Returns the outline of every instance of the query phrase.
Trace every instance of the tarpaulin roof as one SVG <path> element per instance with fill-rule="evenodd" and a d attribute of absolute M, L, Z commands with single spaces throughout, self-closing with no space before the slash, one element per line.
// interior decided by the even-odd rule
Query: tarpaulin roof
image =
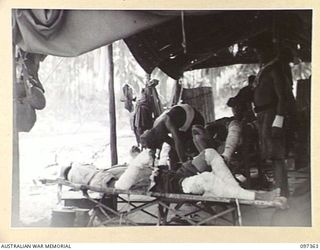
<path fill-rule="evenodd" d="M 246 48 L 249 41 L 260 33 L 267 32 L 277 32 L 283 46 L 293 49 L 297 55 L 304 61 L 311 61 L 311 34 L 312 10 L 226 10 L 215 13 L 206 13 L 200 16 L 190 15 L 184 17 L 184 26 L 181 17 L 177 17 L 164 23 L 129 37 L 125 41 L 134 56 L 147 73 L 151 73 L 154 68 L 158 67 L 172 77 L 177 79 L 185 71 L 200 68 L 205 68 L 229 65 L 240 63 L 257 63 L 257 59 L 252 50 Z M 186 39 L 186 53 L 182 45 L 183 38 L 182 31 L 183 25 Z M 234 51 L 229 46 L 236 44 L 238 42 L 238 50 Z"/>
<path fill-rule="evenodd" d="M 278 34 L 283 44 L 293 50 L 304 61 L 311 61 L 311 44 L 312 10 L 207 10 L 183 11 L 183 22 L 182 18 L 182 11 L 174 10 L 156 10 L 150 11 L 134 10 L 13 10 L 14 29 L 14 40 L 19 47 L 28 52 L 61 56 L 76 56 L 120 39 L 124 39 L 132 54 L 147 73 L 151 73 L 156 66 L 173 78 L 179 78 L 185 70 L 222 66 L 240 63 L 257 63 L 253 52 L 247 48 L 247 41 L 264 32 L 271 31 Z M 236 51 L 229 47 L 235 44 L 239 47 Z M 186 49 L 182 46 L 185 40 Z"/>
<path fill-rule="evenodd" d="M 58 10 L 30 9 L 15 9 L 13 12 L 13 35 L 15 43 L 26 52 L 69 57 L 70 56 L 77 56 L 84 53 L 119 40 L 163 22 L 172 18 L 171 16 L 163 15 L 159 15 L 155 13 L 146 11 L 96 10 Z"/>

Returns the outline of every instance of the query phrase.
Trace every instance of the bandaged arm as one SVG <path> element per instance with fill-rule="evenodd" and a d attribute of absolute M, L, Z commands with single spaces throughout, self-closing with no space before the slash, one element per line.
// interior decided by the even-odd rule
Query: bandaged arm
<path fill-rule="evenodd" d="M 239 122 L 235 120 L 233 120 L 229 125 L 228 130 L 228 134 L 226 140 L 224 152 L 222 154 L 223 157 L 228 161 L 231 157 L 240 141 L 241 127 Z"/>

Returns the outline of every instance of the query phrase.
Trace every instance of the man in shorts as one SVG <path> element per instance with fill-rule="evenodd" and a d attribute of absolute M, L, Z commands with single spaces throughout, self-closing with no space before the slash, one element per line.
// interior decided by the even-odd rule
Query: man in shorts
<path fill-rule="evenodd" d="M 286 134 L 288 125 L 290 109 L 292 111 L 292 94 L 291 87 L 278 53 L 276 53 L 275 44 L 273 43 L 271 34 L 267 34 L 252 42 L 251 46 L 253 47 L 262 65 L 262 67 L 256 77 L 255 82 L 254 98 L 253 98 L 258 124 L 262 160 L 271 161 L 274 169 L 275 185 L 276 188 L 280 188 L 282 196 L 289 197 L 287 169 L 285 165 L 286 145 Z"/>
<path fill-rule="evenodd" d="M 193 125 L 200 125 L 204 126 L 204 119 L 202 115 L 195 109 L 191 105 L 186 104 L 175 105 L 156 119 L 151 129 L 146 131 L 141 137 L 141 142 L 142 146 L 152 149 L 161 149 L 163 142 L 169 144 L 171 148 L 169 155 L 170 161 L 170 168 L 175 169 L 176 162 L 184 162 L 188 160 L 187 154 L 192 155 L 196 155 L 199 153 L 196 148 L 193 142 L 192 131 Z"/>

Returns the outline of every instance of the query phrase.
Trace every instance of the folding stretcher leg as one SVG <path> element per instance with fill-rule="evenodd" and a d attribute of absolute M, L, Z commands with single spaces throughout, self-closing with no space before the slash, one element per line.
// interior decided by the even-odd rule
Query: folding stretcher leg
<path fill-rule="evenodd" d="M 170 203 L 166 202 L 165 204 L 164 200 L 159 200 L 159 208 L 163 209 L 167 208 L 174 216 L 169 220 L 164 221 L 164 218 L 167 218 L 167 215 L 164 217 L 160 209 L 159 215 L 159 220 L 158 224 L 161 225 L 181 222 L 187 223 L 193 225 L 202 225 L 214 220 L 218 219 L 222 219 L 227 221 L 233 225 L 237 225 L 237 220 L 239 217 L 239 211 L 237 209 L 236 204 L 232 203 L 233 204 L 223 204 L 223 210 L 219 212 L 211 208 L 210 204 L 216 206 L 217 203 L 209 203 L 202 206 L 198 205 L 197 202 L 192 201 L 192 202 L 177 202 L 179 206 L 170 207 Z M 179 210 L 184 203 L 187 203 L 196 209 L 190 212 L 186 213 Z M 203 218 L 199 222 L 199 220 L 196 221 L 190 216 L 196 214 L 201 211 L 206 212 L 204 213 L 209 214 Z M 231 220 L 224 217 L 228 214 L 232 216 Z M 242 224 L 238 222 L 240 226 Z"/>
<path fill-rule="evenodd" d="M 167 210 L 171 212 L 175 215 L 177 215 L 177 216 L 182 218 L 189 222 L 190 224 L 195 225 L 196 225 L 196 223 L 181 212 L 175 209 L 170 207 L 170 203 L 166 203 L 162 201 L 159 201 L 159 205 L 161 205 L 163 207 L 169 209 Z"/>
<path fill-rule="evenodd" d="M 235 203 L 236 203 L 237 215 L 239 226 L 242 226 L 242 217 L 240 207 L 239 200 L 237 199 L 236 198 Z"/>
<path fill-rule="evenodd" d="M 169 210 L 168 208 L 170 207 L 170 203 L 166 202 L 158 202 L 158 225 L 166 225 L 167 223 L 167 218 Z M 165 205 L 165 206 L 163 205 L 164 203 Z"/>

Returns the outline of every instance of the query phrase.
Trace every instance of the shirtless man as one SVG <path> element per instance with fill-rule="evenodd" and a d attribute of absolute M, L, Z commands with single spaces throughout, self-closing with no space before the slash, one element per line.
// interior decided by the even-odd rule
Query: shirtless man
<path fill-rule="evenodd" d="M 188 151 L 192 153 L 198 153 L 193 142 L 192 137 L 192 125 L 204 125 L 204 119 L 202 115 L 194 108 L 187 104 L 181 104 L 174 106 L 157 118 L 154 123 L 152 129 L 146 131 L 141 137 L 141 142 L 142 146 L 153 149 L 161 149 L 162 144 L 165 142 L 169 144 L 174 151 L 171 150 L 169 155 L 171 168 L 175 168 L 175 163 L 179 161 L 183 162 L 187 161 L 187 156 L 186 152 Z M 177 153 L 178 159 L 174 159 L 175 152 Z M 168 135 L 171 134 L 171 137 Z"/>
<path fill-rule="evenodd" d="M 254 99 L 255 111 L 257 114 L 261 150 L 262 158 L 265 160 L 271 160 L 275 173 L 275 187 L 281 189 L 281 196 L 288 197 L 289 193 L 288 186 L 288 178 L 284 160 L 286 145 L 285 136 L 288 111 L 290 108 L 290 103 L 289 99 L 292 94 L 291 88 L 278 56 L 275 52 L 271 38 L 271 37 L 255 41 L 252 45 L 262 65 L 262 66 L 256 78 L 255 83 Z"/>

